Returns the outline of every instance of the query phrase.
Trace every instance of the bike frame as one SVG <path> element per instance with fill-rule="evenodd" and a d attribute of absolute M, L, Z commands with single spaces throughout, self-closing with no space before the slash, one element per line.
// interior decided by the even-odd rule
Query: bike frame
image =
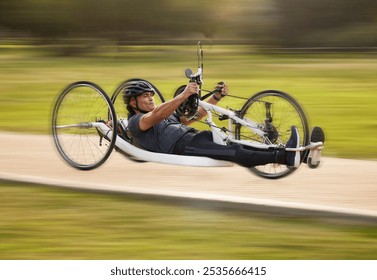
<path fill-rule="evenodd" d="M 219 144 L 226 145 L 230 143 L 235 143 L 260 149 L 267 149 L 273 147 L 277 147 L 277 145 L 270 145 L 261 143 L 254 141 L 239 140 L 234 137 L 234 128 L 236 124 L 242 125 L 261 137 L 265 137 L 265 132 L 258 128 L 258 124 L 248 119 L 242 119 L 237 116 L 235 112 L 203 101 L 199 101 L 199 106 L 205 109 L 208 115 L 207 119 L 205 120 L 206 124 L 210 126 L 213 136 L 214 142 Z M 228 117 L 228 127 L 227 131 L 219 127 L 215 124 L 213 120 L 213 116 L 212 111 L 220 115 Z"/>
<path fill-rule="evenodd" d="M 170 154 L 151 152 L 137 147 L 128 142 L 122 138 L 118 134 L 116 137 L 115 146 L 119 149 L 128 157 L 134 160 L 149 162 L 155 162 L 159 163 L 179 165 L 188 166 L 211 167 L 227 167 L 235 165 L 229 161 L 216 160 L 211 158 L 198 156 L 189 156 Z M 105 137 L 111 139 L 113 136 L 113 130 L 105 124 L 101 122 L 95 122 L 93 123 L 86 123 L 85 126 L 77 125 L 82 128 L 87 128 L 94 127 L 100 130 L 101 134 Z M 123 127 L 127 127 L 128 123 L 127 119 L 121 119 L 120 123 Z"/>
<path fill-rule="evenodd" d="M 252 141 L 240 140 L 235 139 L 234 134 L 234 128 L 236 124 L 243 125 L 258 135 L 264 137 L 264 132 L 260 129 L 256 123 L 249 119 L 245 120 L 238 117 L 235 112 L 200 100 L 200 105 L 207 111 L 208 116 L 205 121 L 210 128 L 213 134 L 213 142 L 223 145 L 227 145 L 230 143 L 237 143 L 246 146 L 262 149 L 266 149 L 276 147 L 276 145 L 270 145 Z M 187 156 L 183 155 L 167 154 L 152 152 L 136 147 L 116 134 L 115 146 L 122 151 L 124 155 L 133 160 L 169 164 L 188 166 L 213 167 L 227 167 L 235 165 L 227 161 L 217 160 L 202 156 Z M 83 122 L 83 123 L 63 125 L 55 127 L 58 129 L 77 127 L 81 129 L 88 129 L 95 128 L 100 132 L 100 136 L 111 140 L 113 136 L 113 130 L 103 122 Z M 229 117 L 229 128 L 226 130 L 217 126 L 213 121 L 213 112 Z M 314 149 L 321 146 L 321 142 L 313 143 L 307 146 L 298 148 L 286 149 L 288 151 L 301 151 L 309 149 Z M 129 122 L 125 119 L 120 119 L 119 121 L 123 128 L 127 128 Z M 100 137 L 100 143 L 103 141 Z"/>
<path fill-rule="evenodd" d="M 217 160 L 202 156 L 192 156 L 158 153 L 145 150 L 133 145 L 132 140 L 126 133 L 117 134 L 117 125 L 121 125 L 125 131 L 128 125 L 127 119 L 117 118 L 114 106 L 116 98 L 126 82 L 141 79 L 130 79 L 121 84 L 110 99 L 104 91 L 94 83 L 88 82 L 76 82 L 70 85 L 60 94 L 55 106 L 53 116 L 53 130 L 54 140 L 60 154 L 70 165 L 79 169 L 88 170 L 98 167 L 107 159 L 114 148 L 130 159 L 136 161 L 152 162 L 191 166 L 233 166 L 232 162 Z M 311 150 L 308 159 L 308 166 L 315 169 L 320 161 L 320 151 L 324 143 L 318 142 L 309 144 L 308 139 L 304 138 L 305 145 L 297 148 L 288 148 L 280 141 L 276 145 L 276 141 L 279 137 L 278 130 L 274 130 L 271 138 L 269 125 L 273 120 L 270 107 L 273 103 L 258 99 L 265 91 L 255 95 L 255 99 L 246 99 L 247 101 L 240 111 L 222 107 L 203 101 L 208 97 L 216 93 L 221 93 L 221 84 L 213 91 L 202 90 L 203 78 L 203 51 L 199 41 L 198 46 L 198 71 L 194 74 L 190 69 L 186 69 L 185 73 L 190 82 L 196 82 L 199 86 L 199 94 L 190 96 L 195 98 L 188 103 L 188 110 L 185 106 L 185 101 L 181 104 L 183 109 L 177 108 L 176 112 L 190 120 L 197 114 L 197 106 L 203 107 L 207 114 L 205 121 L 212 133 L 214 143 L 225 145 L 236 143 L 243 146 L 262 150 L 278 148 L 288 151 L 300 151 Z M 107 104 L 108 114 L 99 116 L 95 115 L 89 116 L 83 115 L 83 122 L 57 125 L 60 114 L 60 108 L 64 99 L 76 87 L 86 87 L 100 95 Z M 264 104 L 265 110 L 264 121 L 258 122 L 245 117 L 245 113 L 255 101 L 261 105 Z M 267 172 L 251 169 L 255 174 L 268 178 L 278 178 L 290 174 L 294 169 L 287 167 L 287 169 L 273 173 L 275 169 Z M 73 131 L 68 130 L 67 135 L 80 136 L 69 139 L 70 146 L 66 145 L 64 130 L 58 133 L 59 129 L 79 128 Z M 218 126 L 214 121 L 214 116 L 218 116 L 220 120 L 228 120 L 228 128 Z M 99 146 L 105 145 L 104 149 L 91 148 L 99 134 Z M 88 147 L 85 151 L 81 137 L 87 138 Z M 278 92 L 283 98 L 287 98 L 294 103 L 291 98 L 282 92 Z M 304 116 L 305 124 L 305 135 L 308 135 L 306 119 Z M 164 99 L 156 88 L 156 90 L 163 103 Z M 248 131 L 252 132 L 255 138 L 249 137 Z M 208 92 L 204 97 L 200 96 L 203 91 Z M 86 160 L 86 152 L 89 152 L 89 161 Z M 103 144 L 103 138 L 110 142 Z M 91 131 L 81 133 L 82 129 Z M 303 114 L 300 106 L 297 110 Z M 178 94 L 181 87 L 175 92 Z M 84 110 L 84 114 L 89 113 Z M 286 139 L 286 134 L 282 138 Z M 238 97 L 229 95 L 229 97 Z M 88 120 L 84 121 L 87 116 Z"/>
<path fill-rule="evenodd" d="M 226 145 L 230 143 L 237 143 L 242 145 L 260 149 L 266 149 L 274 147 L 277 147 L 277 145 L 270 144 L 265 144 L 255 141 L 238 140 L 234 136 L 234 129 L 236 124 L 238 124 L 248 128 L 254 133 L 259 136 L 264 138 L 265 143 L 269 143 L 269 139 L 265 136 L 265 132 L 260 129 L 260 125 L 251 120 L 247 119 L 243 119 L 239 118 L 235 112 L 206 102 L 201 99 L 201 95 L 200 93 L 197 98 L 198 98 L 198 106 L 201 106 L 207 112 L 208 116 L 205 121 L 212 131 L 214 142 L 219 144 Z M 190 69 L 186 69 L 185 73 L 187 78 L 192 82 L 197 82 L 199 86 L 201 94 L 201 88 L 203 81 L 203 51 L 202 46 L 199 40 L 197 49 L 198 63 L 198 70 L 194 75 Z M 227 116 L 229 120 L 228 129 L 219 128 L 213 121 L 212 111 L 216 113 L 223 116 Z"/>
<path fill-rule="evenodd" d="M 260 149 L 278 148 L 278 145 L 272 144 L 265 144 L 255 141 L 239 140 L 234 137 L 234 129 L 235 125 L 239 124 L 247 128 L 251 131 L 260 136 L 264 138 L 267 143 L 270 140 L 265 136 L 265 132 L 259 128 L 259 125 L 253 121 L 249 119 L 243 118 L 244 119 L 239 118 L 235 112 L 203 101 L 199 101 L 199 106 L 203 107 L 207 112 L 208 116 L 205 122 L 211 129 L 213 136 L 213 141 L 218 144 L 227 145 L 230 143 L 237 143 L 242 145 Z M 226 130 L 217 126 L 213 121 L 213 116 L 212 111 L 220 115 L 226 116 L 229 118 L 228 125 L 228 129 Z M 324 144 L 321 142 L 316 142 L 306 146 L 302 146 L 298 148 L 284 148 L 288 151 L 301 151 L 313 149 L 318 148 Z"/>
<path fill-rule="evenodd" d="M 198 63 L 198 70 L 194 75 L 190 69 L 186 69 L 185 73 L 187 78 L 189 78 L 190 82 L 197 82 L 199 86 L 200 90 L 198 97 L 198 105 L 202 107 L 207 112 L 208 116 L 205 121 L 205 122 L 210 128 L 212 132 L 214 142 L 219 144 L 226 145 L 230 143 L 235 143 L 259 149 L 277 148 L 279 145 L 272 144 L 262 129 L 263 127 L 252 120 L 245 118 L 240 118 L 235 112 L 206 102 L 201 100 L 201 87 L 203 83 L 203 49 L 200 41 L 199 40 L 197 49 Z M 234 129 L 237 124 L 247 128 L 255 134 L 263 138 L 264 142 L 241 140 L 235 138 Z M 216 113 L 216 114 L 228 117 L 228 129 L 221 128 L 216 125 L 213 120 L 213 116 L 212 112 Z M 286 151 L 303 151 L 318 146 L 310 144 L 309 146 L 296 148 L 287 148 Z M 270 118 L 269 113 L 269 104 L 266 103 L 266 119 Z M 210 95 L 213 92 L 209 92 Z"/>

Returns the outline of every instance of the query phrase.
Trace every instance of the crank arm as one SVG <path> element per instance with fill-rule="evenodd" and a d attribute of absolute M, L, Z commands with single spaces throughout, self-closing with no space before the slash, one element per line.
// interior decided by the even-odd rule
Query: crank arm
<path fill-rule="evenodd" d="M 323 143 L 321 142 L 313 142 L 306 146 L 302 146 L 298 148 L 285 148 L 286 151 L 293 151 L 291 152 L 296 151 L 294 152 L 299 151 L 311 150 L 318 149 L 322 149 L 323 147 Z"/>

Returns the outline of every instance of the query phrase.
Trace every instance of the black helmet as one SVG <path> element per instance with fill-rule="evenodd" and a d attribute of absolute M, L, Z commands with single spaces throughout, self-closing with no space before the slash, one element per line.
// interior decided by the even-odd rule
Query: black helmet
<path fill-rule="evenodd" d="M 135 81 L 131 81 L 126 83 L 124 88 L 123 91 L 123 98 L 125 103 L 129 105 L 129 102 L 132 97 L 136 97 L 144 93 L 145 92 L 152 92 L 154 95 L 155 91 L 154 88 L 148 82 L 141 80 L 137 80 Z"/>

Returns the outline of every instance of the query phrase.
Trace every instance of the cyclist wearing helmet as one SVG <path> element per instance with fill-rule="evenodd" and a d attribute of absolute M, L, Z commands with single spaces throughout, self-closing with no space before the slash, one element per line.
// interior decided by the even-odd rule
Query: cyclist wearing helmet
<path fill-rule="evenodd" d="M 123 92 L 123 98 L 129 112 L 129 123 L 128 128 L 132 136 L 135 145 L 144 149 L 154 152 L 184 155 L 199 156 L 206 156 L 214 159 L 230 161 L 238 164 L 242 166 L 249 167 L 271 163 L 286 164 L 290 166 L 298 167 L 300 160 L 300 152 L 287 152 L 283 149 L 266 150 L 246 149 L 238 144 L 234 144 L 226 146 L 213 142 L 212 133 L 209 131 L 199 131 L 186 125 L 191 123 L 196 120 L 190 120 L 180 116 L 175 112 L 180 105 L 192 95 L 198 94 L 199 88 L 196 83 L 190 82 L 183 91 L 172 99 L 158 106 L 155 105 L 153 96 L 155 92 L 152 86 L 146 81 L 138 80 L 127 83 Z M 216 104 L 222 97 L 227 95 L 228 89 L 227 84 L 219 83 L 216 87 L 221 89 L 221 92 L 213 94 L 207 102 L 211 104 Z M 297 128 L 292 127 L 292 134 L 286 146 L 291 148 L 295 148 L 299 146 L 299 137 Z M 204 117 L 207 113 L 203 108 L 199 107 L 197 120 Z"/>

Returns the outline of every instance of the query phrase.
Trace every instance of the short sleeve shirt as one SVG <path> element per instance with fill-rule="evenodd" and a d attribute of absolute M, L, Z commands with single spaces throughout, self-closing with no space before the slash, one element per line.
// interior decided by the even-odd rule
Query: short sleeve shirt
<path fill-rule="evenodd" d="M 196 131 L 194 128 L 191 128 L 181 123 L 178 116 L 174 114 L 171 115 L 159 123 L 155 125 L 149 129 L 145 131 L 141 131 L 139 127 L 139 122 L 143 114 L 139 113 L 131 117 L 129 120 L 128 128 L 134 140 L 134 144 L 144 149 L 155 152 L 164 153 L 173 153 L 174 147 L 177 142 L 185 135 Z"/>

